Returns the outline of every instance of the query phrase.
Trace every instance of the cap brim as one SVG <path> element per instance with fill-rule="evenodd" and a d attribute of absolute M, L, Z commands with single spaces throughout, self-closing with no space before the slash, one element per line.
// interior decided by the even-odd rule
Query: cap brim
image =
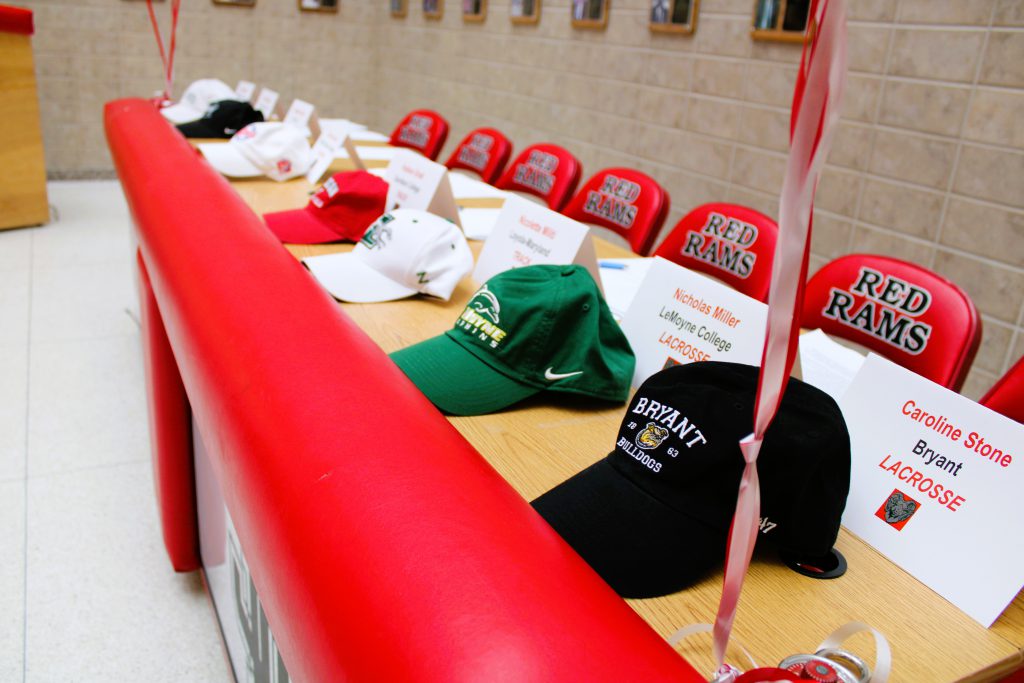
<path fill-rule="evenodd" d="M 219 172 L 230 177 L 254 177 L 264 175 L 261 171 L 238 151 L 229 141 L 228 143 L 219 143 L 199 144 L 198 149 L 212 166 Z"/>
<path fill-rule="evenodd" d="M 263 218 L 269 228 L 283 243 L 300 244 L 319 244 L 346 240 L 322 221 L 315 217 L 309 209 L 300 209 L 264 214 Z"/>
<path fill-rule="evenodd" d="M 351 252 L 310 257 L 302 261 L 324 288 L 333 296 L 339 300 L 356 303 L 370 303 L 397 300 L 417 294 L 417 290 L 405 286 L 386 277 L 366 264 Z"/>
<path fill-rule="evenodd" d="M 460 345 L 447 335 L 443 334 L 390 354 L 395 363 L 438 408 L 452 415 L 479 415 L 501 410 L 541 391 L 537 388 L 520 383 L 495 370 Z"/>
<path fill-rule="evenodd" d="M 198 110 L 184 103 L 177 103 L 161 109 L 160 113 L 167 119 L 176 124 L 191 122 L 201 118 L 205 111 Z"/>
<path fill-rule="evenodd" d="M 619 595 L 629 598 L 647 598 L 671 594 L 691 585 L 724 561 L 727 532 L 714 529 L 667 506 L 649 495 L 618 471 L 605 457 L 530 503 L 548 522 Z"/>
<path fill-rule="evenodd" d="M 187 138 L 222 138 L 227 139 L 231 137 L 224 134 L 223 130 L 219 130 L 211 125 L 208 121 L 204 119 L 177 125 L 178 130 Z"/>

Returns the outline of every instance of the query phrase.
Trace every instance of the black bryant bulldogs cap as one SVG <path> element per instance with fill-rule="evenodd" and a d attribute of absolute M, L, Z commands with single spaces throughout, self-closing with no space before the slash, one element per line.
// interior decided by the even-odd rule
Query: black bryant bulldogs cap
<path fill-rule="evenodd" d="M 620 428 L 615 448 L 608 456 L 534 500 L 531 504 L 622 597 L 642 598 L 669 594 L 687 587 L 724 560 L 729 529 L 733 518 L 744 461 L 738 442 L 752 431 L 754 403 L 759 367 L 723 362 L 701 362 L 667 368 L 649 377 L 633 396 Z M 829 555 L 836 540 L 850 482 L 850 440 L 844 420 L 836 402 L 821 390 L 791 378 L 780 408 L 765 437 L 758 459 L 762 516 L 759 541 L 773 540 L 781 551 L 794 556 L 819 558 Z"/>
<path fill-rule="evenodd" d="M 264 118 L 262 113 L 254 108 L 247 102 L 228 100 L 211 103 L 201 119 L 191 122 L 177 125 L 178 130 L 187 138 L 217 138 L 228 139 L 251 123 L 262 122 Z"/>

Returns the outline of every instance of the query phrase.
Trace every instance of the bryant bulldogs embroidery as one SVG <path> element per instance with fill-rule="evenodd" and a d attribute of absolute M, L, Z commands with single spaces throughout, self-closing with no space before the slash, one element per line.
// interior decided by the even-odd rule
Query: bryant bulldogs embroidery
<path fill-rule="evenodd" d="M 428 145 L 430 137 L 430 130 L 433 124 L 433 120 L 427 116 L 417 114 L 412 116 L 409 122 L 401 127 L 398 137 L 399 140 L 419 148 L 424 148 Z"/>
<path fill-rule="evenodd" d="M 932 326 L 918 319 L 929 308 L 932 298 L 931 292 L 893 276 L 888 276 L 864 265 L 860 271 L 858 279 L 848 291 L 832 287 L 828 303 L 822 312 L 823 316 L 876 337 L 884 342 L 912 355 L 919 354 L 925 349 L 932 331 Z"/>
<path fill-rule="evenodd" d="M 639 208 L 634 204 L 640 195 L 641 187 L 636 183 L 607 174 L 599 191 L 589 191 L 582 210 L 586 213 L 603 218 L 615 224 L 627 229 L 631 227 L 636 217 Z"/>
<path fill-rule="evenodd" d="M 479 133 L 475 133 L 468 144 L 462 147 L 459 152 L 458 161 L 478 171 L 483 171 L 486 167 L 490 160 L 490 151 L 494 142 L 494 138 L 489 135 Z"/>
<path fill-rule="evenodd" d="M 700 429 L 696 425 L 674 408 L 643 396 L 637 400 L 636 404 L 630 412 L 648 418 L 645 426 L 637 432 L 633 441 L 621 433 L 615 447 L 655 473 L 660 472 L 664 463 L 658 460 L 655 453 L 671 434 L 675 434 L 686 448 L 707 444 L 707 440 Z M 668 445 L 664 452 L 669 458 L 677 458 L 680 454 L 680 449 Z M 631 421 L 626 424 L 627 429 L 638 429 L 641 423 Z"/>
<path fill-rule="evenodd" d="M 554 184 L 554 171 L 558 168 L 559 161 L 556 156 L 539 150 L 532 150 L 525 164 L 516 165 L 514 176 L 515 183 L 532 188 L 545 195 L 549 194 Z"/>
<path fill-rule="evenodd" d="M 456 327 L 465 331 L 480 341 L 489 343 L 490 348 L 497 348 L 506 336 L 507 332 L 499 327 L 500 319 L 500 304 L 496 296 L 484 285 L 472 298 L 456 322 Z"/>
<path fill-rule="evenodd" d="M 753 270 L 757 255 L 748 249 L 758 239 L 758 230 L 754 225 L 714 212 L 710 212 L 706 222 L 699 232 L 690 232 L 687 237 L 687 241 L 682 250 L 683 254 L 699 259 L 741 278 L 747 278 Z"/>

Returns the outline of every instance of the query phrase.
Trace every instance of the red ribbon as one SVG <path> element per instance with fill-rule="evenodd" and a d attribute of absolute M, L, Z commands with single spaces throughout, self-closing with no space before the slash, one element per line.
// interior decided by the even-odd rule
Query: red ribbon
<path fill-rule="evenodd" d="M 757 537 L 760 508 L 760 494 L 756 463 L 763 438 L 777 411 L 796 354 L 804 285 L 807 271 L 814 192 L 838 121 L 846 70 L 845 0 L 814 0 L 809 13 L 810 22 L 795 86 L 791 118 L 791 145 L 779 207 L 779 233 L 774 257 L 766 335 L 755 405 L 754 432 L 740 442 L 745 464 L 730 534 L 722 596 L 714 627 L 714 653 L 720 667 L 723 663 L 743 583 Z"/>
<path fill-rule="evenodd" d="M 171 24 L 169 40 L 169 50 L 165 52 L 164 43 L 161 35 L 152 0 L 147 0 L 147 9 L 157 44 L 164 71 L 164 83 L 163 98 L 164 102 L 171 101 L 173 84 L 173 65 L 176 46 L 176 34 L 181 0 L 171 0 Z"/>

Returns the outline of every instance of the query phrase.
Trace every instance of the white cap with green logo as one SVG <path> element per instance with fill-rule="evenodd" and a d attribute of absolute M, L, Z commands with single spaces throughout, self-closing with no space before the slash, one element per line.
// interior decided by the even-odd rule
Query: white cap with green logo
<path fill-rule="evenodd" d="M 352 252 L 309 257 L 302 261 L 326 290 L 337 299 L 350 302 L 378 302 L 405 298 L 421 292 L 447 301 L 458 284 L 473 268 L 472 253 L 461 231 L 451 222 L 424 211 L 408 209 L 397 209 L 382 216 L 370 225 Z"/>

